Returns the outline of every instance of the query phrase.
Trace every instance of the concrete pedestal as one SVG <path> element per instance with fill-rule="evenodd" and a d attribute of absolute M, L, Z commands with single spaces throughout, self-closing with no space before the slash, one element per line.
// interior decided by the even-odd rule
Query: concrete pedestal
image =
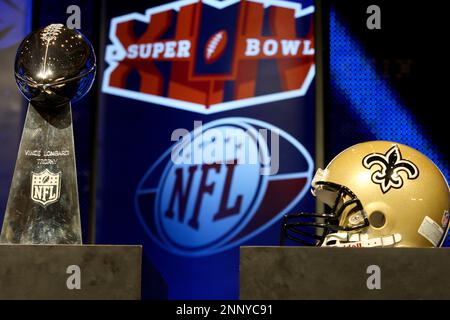
<path fill-rule="evenodd" d="M 142 246 L 77 245 L 0 245 L 0 299 L 127 299 L 134 300 L 141 298 L 141 268 Z"/>
<path fill-rule="evenodd" d="M 450 299 L 450 278 L 448 274 L 450 267 L 450 250 L 446 248 L 329 248 L 304 247 L 240 247 L 240 299 Z"/>

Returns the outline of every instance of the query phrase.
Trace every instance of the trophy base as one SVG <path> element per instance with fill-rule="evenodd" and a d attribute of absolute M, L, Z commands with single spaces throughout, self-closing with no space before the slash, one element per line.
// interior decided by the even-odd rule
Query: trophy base
<path fill-rule="evenodd" d="M 141 298 L 141 268 L 142 246 L 83 245 L 0 245 L 0 300 L 7 299 L 45 299 L 51 300 L 55 299 L 110 300 L 137 300 Z"/>
<path fill-rule="evenodd" d="M 450 300 L 450 279 L 447 275 L 450 265 L 450 251 L 446 248 L 337 248 L 289 246 L 285 247 L 251 246 L 242 246 L 240 250 L 240 299 L 247 300 L 381 300 L 421 300 L 426 299 L 439 300 Z"/>

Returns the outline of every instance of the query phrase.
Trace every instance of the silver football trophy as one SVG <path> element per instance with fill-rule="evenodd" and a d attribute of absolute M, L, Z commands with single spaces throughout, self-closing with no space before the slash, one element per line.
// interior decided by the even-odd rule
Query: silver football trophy
<path fill-rule="evenodd" d="M 71 103 L 81 99 L 90 89 L 94 80 L 96 67 L 96 58 L 91 44 L 79 31 L 66 28 L 63 24 L 52 24 L 27 36 L 18 48 L 15 64 L 15 78 L 21 92 L 29 101 L 28 109 L 11 186 L 0 239 L 0 243 L 17 244 L 81 244 L 82 242 L 72 122 Z"/>

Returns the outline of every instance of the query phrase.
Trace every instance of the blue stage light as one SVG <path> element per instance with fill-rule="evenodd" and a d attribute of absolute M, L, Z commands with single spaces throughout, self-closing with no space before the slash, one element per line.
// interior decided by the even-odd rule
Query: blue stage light
<path fill-rule="evenodd" d="M 441 170 L 449 182 L 449 172 L 445 159 L 421 125 L 419 120 L 405 107 L 393 88 L 389 84 L 387 80 L 377 73 L 373 60 L 355 38 L 352 37 L 349 30 L 341 21 L 333 8 L 331 8 L 329 30 L 330 55 L 329 57 L 331 90 L 337 91 L 342 98 L 346 100 L 346 103 L 365 125 L 366 129 L 378 139 L 396 141 L 410 146 L 420 151 L 430 158 Z M 361 131 L 361 135 L 367 134 Z"/>

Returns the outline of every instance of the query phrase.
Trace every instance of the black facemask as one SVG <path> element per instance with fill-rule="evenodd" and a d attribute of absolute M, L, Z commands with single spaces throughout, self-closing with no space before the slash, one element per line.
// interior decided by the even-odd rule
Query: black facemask
<path fill-rule="evenodd" d="M 285 245 L 286 241 L 290 240 L 295 243 L 307 246 L 321 246 L 328 234 L 340 231 L 350 232 L 359 230 L 370 226 L 366 214 L 360 223 L 350 226 L 343 226 L 339 225 L 339 221 L 342 214 L 345 210 L 348 210 L 348 216 L 356 212 L 363 212 L 363 207 L 360 201 L 354 193 L 346 187 L 329 182 L 319 181 L 312 190 L 313 192 L 319 187 L 323 190 L 330 192 L 335 193 L 336 197 L 332 206 L 330 214 L 324 213 L 296 213 L 285 215 L 282 222 L 281 230 L 280 245 Z"/>

